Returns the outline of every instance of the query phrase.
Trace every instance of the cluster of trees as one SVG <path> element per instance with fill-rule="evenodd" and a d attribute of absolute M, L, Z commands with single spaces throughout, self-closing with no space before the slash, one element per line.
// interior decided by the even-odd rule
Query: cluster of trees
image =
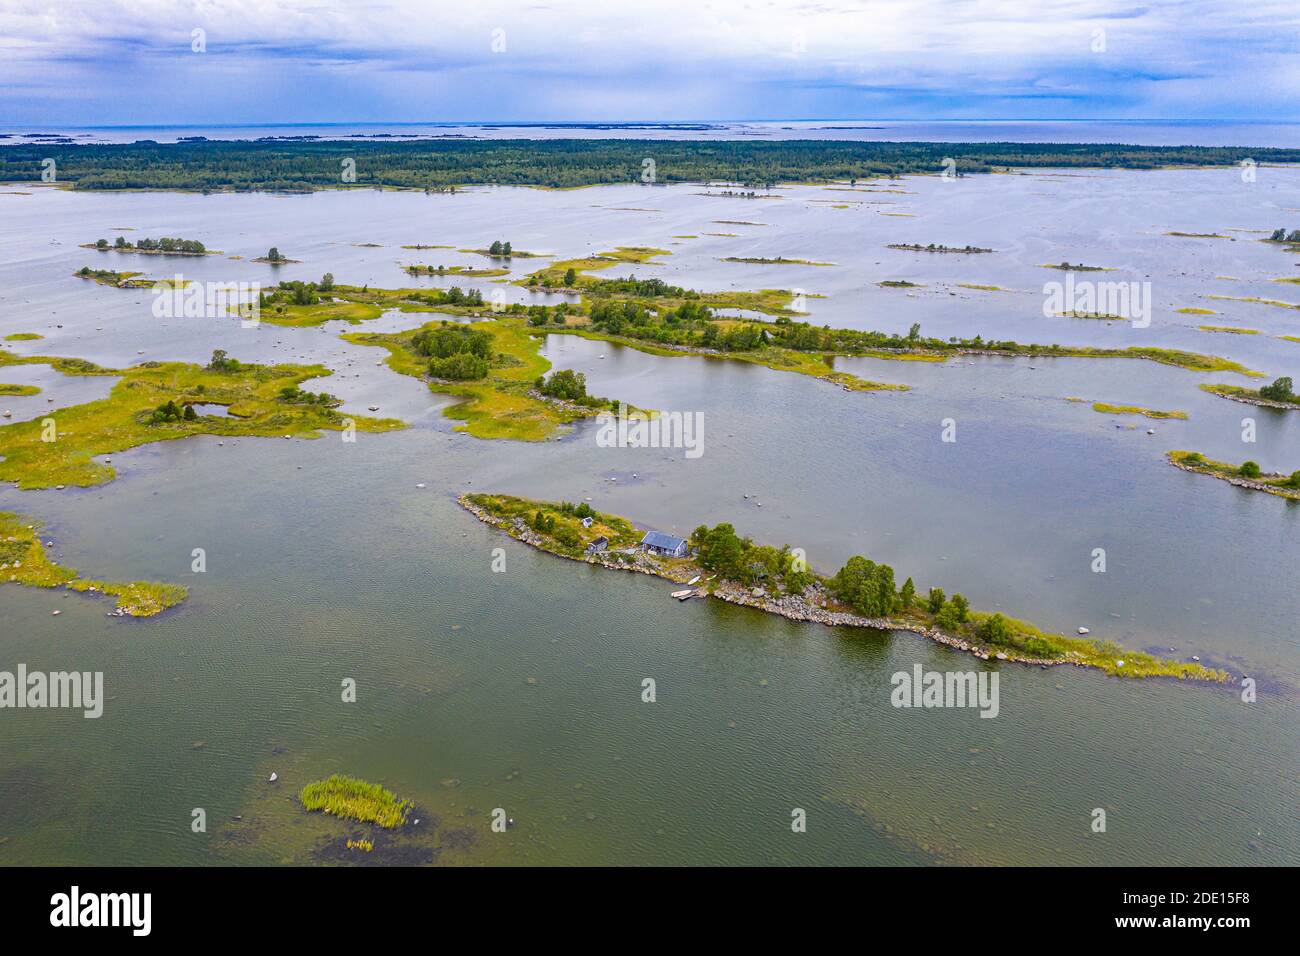
<path fill-rule="evenodd" d="M 314 393 L 303 390 L 295 386 L 287 386 L 281 389 L 279 397 L 280 401 L 289 404 L 306 405 L 333 406 L 339 404 L 337 397 L 326 392 Z"/>
<path fill-rule="evenodd" d="M 1258 392 L 1262 398 L 1278 401 L 1294 403 L 1300 402 L 1300 398 L 1293 393 L 1293 380 L 1289 377 L 1280 377 L 1270 384 L 1261 387 Z"/>
<path fill-rule="evenodd" d="M 553 372 L 549 377 L 539 376 L 535 383 L 535 388 L 544 395 L 566 401 L 588 405 L 604 404 L 604 400 L 589 396 L 586 387 L 585 374 L 569 369 L 561 369 Z"/>
<path fill-rule="evenodd" d="M 583 540 L 575 529 L 567 525 L 557 525 L 556 517 L 538 510 L 529 523 L 534 531 L 550 535 L 562 545 L 568 548 L 578 548 Z M 576 507 L 568 503 L 562 503 L 560 509 L 562 513 L 574 515 L 580 518 L 595 513 L 585 504 Z"/>
<path fill-rule="evenodd" d="M 539 327 L 546 325 L 548 321 L 557 324 L 564 324 L 566 317 L 569 313 L 569 303 L 561 303 L 553 307 L 549 307 L 542 305 L 531 305 L 527 307 L 528 325 Z"/>
<path fill-rule="evenodd" d="M 192 421 L 199 418 L 192 405 L 187 404 L 181 405 L 173 400 L 169 400 L 158 407 L 150 414 L 149 424 L 173 423 L 183 421 Z"/>
<path fill-rule="evenodd" d="M 484 379 L 490 369 L 493 339 L 490 333 L 467 326 L 444 322 L 437 327 L 423 329 L 412 337 L 411 346 L 418 354 L 429 357 L 428 372 L 434 377 L 456 381 Z"/>
<path fill-rule="evenodd" d="M 281 254 L 277 247 L 271 247 L 264 258 L 268 261 L 274 263 L 286 261 L 286 257 Z"/>
<path fill-rule="evenodd" d="M 730 523 L 720 523 L 712 528 L 702 525 L 695 529 L 689 541 L 697 553 L 697 559 L 701 566 L 727 579 L 749 586 L 763 586 L 774 592 L 799 593 L 814 580 L 804 561 L 787 546 L 778 549 L 770 546 L 756 545 L 750 539 L 740 537 Z"/>
<path fill-rule="evenodd" d="M 644 141 L 604 139 L 557 140 L 433 140 L 400 142 L 278 141 L 193 141 L 168 145 L 146 140 L 128 144 L 71 145 L 38 143 L 8 146 L 0 152 L 0 181 L 39 181 L 43 158 L 55 158 L 61 179 L 81 189 L 171 188 L 297 191 L 337 186 L 340 161 L 355 158 L 359 185 L 432 189 L 471 184 L 511 184 L 562 187 L 639 181 L 647 146 Z M 1108 144 L 945 143 L 825 141 L 655 140 L 652 145 L 658 182 L 735 182 L 751 188 L 785 182 L 858 179 L 940 171 L 955 150 L 958 173 L 985 172 L 1007 167 L 1105 167 L 1154 168 L 1173 166 L 1234 165 L 1247 158 L 1270 163 L 1300 163 L 1300 150 L 1178 146 L 1155 147 Z"/>
<path fill-rule="evenodd" d="M 320 303 L 320 293 L 333 291 L 334 279 L 331 273 L 326 273 L 318 283 L 298 281 L 281 281 L 275 290 L 260 293 L 261 307 L 280 304 L 305 305 L 315 305 Z"/>
<path fill-rule="evenodd" d="M 1300 229 L 1293 230 L 1289 233 L 1283 228 L 1279 228 L 1272 233 L 1270 237 L 1270 241 L 1281 242 L 1300 243 Z"/>
<path fill-rule="evenodd" d="M 201 241 L 166 237 L 156 240 L 149 238 L 142 238 L 133 243 L 128 242 L 124 236 L 118 236 L 113 243 L 113 249 L 133 249 L 141 251 L 153 251 L 183 253 L 203 253 L 207 250 Z M 109 249 L 109 241 L 101 238 L 97 240 L 95 244 L 98 249 Z"/>
<path fill-rule="evenodd" d="M 512 246 L 509 241 L 503 242 L 498 240 L 493 242 L 489 248 L 489 255 L 493 257 L 512 258 Z"/>

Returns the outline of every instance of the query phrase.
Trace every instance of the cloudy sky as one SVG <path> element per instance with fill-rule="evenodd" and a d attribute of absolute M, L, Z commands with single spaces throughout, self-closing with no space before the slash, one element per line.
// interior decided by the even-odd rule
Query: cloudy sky
<path fill-rule="evenodd" d="M 485 0 L 91 0 L 0 0 L 0 125 L 289 123 L 367 121 L 593 121 L 759 119 L 1126 118 L 1300 120 L 1300 0 L 1154 0 L 1145 4 L 1103 0 L 820 0 L 552 0 L 548 2 Z"/>

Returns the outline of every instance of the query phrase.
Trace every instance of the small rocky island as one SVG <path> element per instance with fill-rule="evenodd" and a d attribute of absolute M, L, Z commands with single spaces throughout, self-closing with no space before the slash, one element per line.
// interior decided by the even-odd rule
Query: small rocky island
<path fill-rule="evenodd" d="M 688 539 L 638 529 L 626 518 L 595 511 L 588 503 L 546 502 L 504 495 L 462 494 L 458 503 L 480 520 L 533 547 L 572 560 L 660 577 L 682 586 L 670 595 L 678 600 L 711 597 L 796 620 L 836 626 L 909 631 L 976 656 L 1046 666 L 1064 664 L 1097 668 L 1111 675 L 1130 677 L 1159 676 L 1217 682 L 1228 680 L 1227 672 L 1118 647 L 1113 643 L 1044 632 L 1023 621 L 973 610 L 965 597 L 934 587 L 919 595 L 911 578 L 896 587 L 893 567 L 855 555 L 833 576 L 825 577 L 810 570 L 798 552 L 756 544 L 737 535 L 731 524 L 698 527 Z"/>

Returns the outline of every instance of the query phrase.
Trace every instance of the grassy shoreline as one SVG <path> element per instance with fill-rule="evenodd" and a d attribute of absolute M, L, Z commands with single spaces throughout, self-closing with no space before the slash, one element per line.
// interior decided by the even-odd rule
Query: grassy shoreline
<path fill-rule="evenodd" d="M 59 565 L 48 558 L 40 536 L 40 524 L 15 513 L 0 511 L 0 585 L 9 583 L 44 588 L 64 587 L 81 593 L 102 594 L 117 598 L 114 616 L 151 617 L 183 602 L 188 596 L 188 590 L 182 586 L 157 582 L 141 581 L 118 583 L 82 578 L 75 569 Z"/>
<path fill-rule="evenodd" d="M 149 362 L 121 370 L 104 369 L 82 360 L 43 356 L 18 357 L 0 348 L 0 368 L 8 364 L 48 364 L 67 375 L 112 375 L 119 378 L 105 399 L 45 411 L 41 416 L 0 427 L 0 481 L 14 482 L 22 489 L 89 487 L 112 481 L 116 473 L 107 456 L 142 445 L 203 434 L 224 437 L 319 437 L 321 430 L 341 431 L 350 426 L 359 431 L 381 432 L 405 426 L 399 420 L 340 415 L 327 403 L 308 401 L 298 387 L 305 381 L 333 374 L 323 365 L 245 365 L 228 359 L 222 368 L 175 362 Z M 181 414 L 194 405 L 224 405 L 229 416 Z M 169 402 L 175 414 L 156 415 Z"/>

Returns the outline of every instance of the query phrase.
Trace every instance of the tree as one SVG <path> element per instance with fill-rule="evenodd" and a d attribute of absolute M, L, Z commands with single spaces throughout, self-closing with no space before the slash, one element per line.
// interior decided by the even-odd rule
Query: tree
<path fill-rule="evenodd" d="M 585 379 L 585 374 L 568 369 L 562 369 L 552 373 L 548 380 L 539 378 L 537 388 L 542 394 L 563 400 L 579 402 L 587 398 Z"/>
<path fill-rule="evenodd" d="M 502 249 L 502 244 L 500 240 L 497 240 L 492 242 L 491 246 L 489 248 L 489 255 L 496 257 L 501 255 Z"/>
<path fill-rule="evenodd" d="M 899 596 L 904 610 L 911 609 L 915 603 L 915 587 L 912 578 L 908 576 L 899 592 Z"/>
<path fill-rule="evenodd" d="M 1300 469 L 1291 474 L 1291 476 L 1286 480 L 1285 484 L 1294 488 L 1300 488 Z"/>
<path fill-rule="evenodd" d="M 937 614 L 944 606 L 946 599 L 945 593 L 942 588 L 932 587 L 929 590 L 927 600 L 927 607 L 931 614 Z"/>
<path fill-rule="evenodd" d="M 1260 477 L 1261 473 L 1261 468 L 1256 462 L 1249 460 L 1240 465 L 1239 474 L 1243 477 L 1250 479 L 1256 479 Z"/>
<path fill-rule="evenodd" d="M 501 250 L 503 256 L 509 259 L 512 255 L 512 248 L 511 243 L 508 241 L 503 243 Z"/>
<path fill-rule="evenodd" d="M 741 560 L 745 550 L 744 543 L 735 532 L 734 527 L 728 523 L 721 523 L 707 531 L 699 548 L 699 563 L 705 568 L 719 573 L 728 578 L 738 577 L 741 572 Z"/>
<path fill-rule="evenodd" d="M 969 618 L 969 603 L 963 595 L 956 593 L 951 600 L 951 604 L 956 612 L 958 622 L 965 623 Z"/>
<path fill-rule="evenodd" d="M 332 274 L 327 272 L 323 276 L 319 285 L 320 291 L 332 291 L 334 287 L 334 278 Z"/>
<path fill-rule="evenodd" d="M 271 247 L 267 254 L 266 259 L 271 262 L 277 262 L 282 261 L 284 257 L 282 256 L 277 247 Z"/>
<path fill-rule="evenodd" d="M 237 360 L 228 357 L 227 352 L 221 349 L 217 349 L 213 352 L 211 360 L 208 366 L 209 370 L 226 372 L 239 370 L 240 364 Z"/>
<path fill-rule="evenodd" d="M 860 614 L 870 617 L 885 617 L 897 609 L 899 601 L 894 582 L 893 568 L 885 564 L 877 564 L 861 556 L 853 556 L 831 581 L 831 589 L 834 594 Z"/>
<path fill-rule="evenodd" d="M 977 636 L 986 643 L 998 645 L 1009 645 L 1014 643 L 1015 632 L 1007 619 L 1000 613 L 995 613 L 981 622 L 977 629 Z"/>
<path fill-rule="evenodd" d="M 956 607 L 950 602 L 942 607 L 940 611 L 936 614 L 935 621 L 936 626 L 942 630 L 948 632 L 956 632 L 960 629 L 961 621 Z"/>
<path fill-rule="evenodd" d="M 566 287 L 571 287 L 575 284 L 577 276 L 576 268 L 571 267 L 566 270 L 563 278 L 563 282 Z"/>
<path fill-rule="evenodd" d="M 1293 380 L 1289 377 L 1279 377 L 1273 383 L 1260 387 L 1259 392 L 1261 397 L 1272 400 L 1288 402 L 1294 401 L 1296 397 L 1293 392 Z"/>
<path fill-rule="evenodd" d="M 183 418 L 188 421 L 192 421 L 197 420 L 198 416 L 193 406 L 189 404 L 186 404 L 184 409 Z"/>

